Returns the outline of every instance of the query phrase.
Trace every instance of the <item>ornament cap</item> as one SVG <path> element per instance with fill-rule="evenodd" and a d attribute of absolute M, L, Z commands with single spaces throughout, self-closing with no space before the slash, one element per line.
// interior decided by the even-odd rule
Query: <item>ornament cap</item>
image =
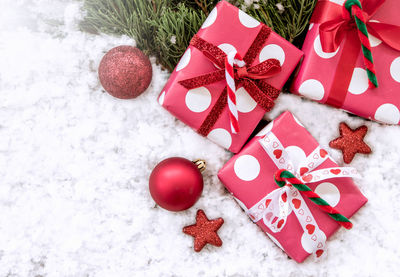
<path fill-rule="evenodd" d="M 192 161 L 197 167 L 201 173 L 202 172 L 206 169 L 206 162 L 204 160 L 200 159 L 195 159 L 197 160 Z"/>

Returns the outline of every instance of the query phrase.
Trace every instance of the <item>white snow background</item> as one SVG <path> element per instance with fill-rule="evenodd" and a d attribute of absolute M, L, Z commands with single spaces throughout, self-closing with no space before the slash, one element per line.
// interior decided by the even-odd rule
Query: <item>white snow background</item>
<path fill-rule="evenodd" d="M 156 98 L 168 78 L 168 73 L 161 70 L 152 59 L 154 76 L 150 88 L 141 96 L 133 100 L 118 100 L 104 92 L 98 81 L 97 68 L 102 56 L 114 46 L 135 43 L 129 38 L 89 34 L 79 31 L 78 24 L 82 17 L 81 2 L 56 0 L 0 0 L 0 276 L 297 276 L 399 276 L 400 254 L 400 181 L 400 126 L 385 126 L 348 115 L 344 112 L 287 94 L 281 95 L 276 107 L 266 118 L 271 119 L 286 110 L 292 111 L 325 148 L 338 134 L 338 123 L 345 121 L 355 128 L 364 123 L 370 128 L 366 140 L 374 150 L 371 156 L 358 155 L 352 164 L 362 173 L 362 178 L 356 181 L 370 202 L 353 217 L 354 228 L 349 231 L 342 229 L 329 240 L 327 256 L 319 260 L 311 257 L 300 265 L 289 259 L 245 214 L 217 179 L 217 172 L 230 157 L 230 153 L 202 137 L 174 118 L 157 103 Z M 205 188 L 201 198 L 195 206 L 185 212 L 173 213 L 156 207 L 148 192 L 148 178 L 152 169 L 160 160 L 172 156 L 182 156 L 189 159 L 204 158 L 209 165 L 204 175 Z M 219 231 L 224 244 L 220 249 L 209 245 L 199 253 L 194 253 L 192 237 L 182 234 L 182 227 L 194 223 L 196 210 L 200 208 L 204 209 L 209 218 L 224 217 L 225 223 Z M 330 149 L 330 153 L 339 161 L 342 157 L 338 151 Z"/>

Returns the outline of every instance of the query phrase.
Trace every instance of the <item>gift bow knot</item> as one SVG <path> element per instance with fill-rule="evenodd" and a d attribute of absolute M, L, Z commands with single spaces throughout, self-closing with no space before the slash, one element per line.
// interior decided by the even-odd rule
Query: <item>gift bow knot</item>
<path fill-rule="evenodd" d="M 271 59 L 264 62 L 267 66 L 256 68 L 247 66 L 242 57 L 236 50 L 232 50 L 226 55 L 224 64 L 225 68 L 225 76 L 227 87 L 227 100 L 229 112 L 229 116 L 231 125 L 231 131 L 234 135 L 239 132 L 239 123 L 237 105 L 236 96 L 236 92 L 237 88 L 241 81 L 241 80 L 246 79 L 251 83 L 253 78 L 255 80 L 264 79 L 270 77 L 278 73 L 281 69 L 279 61 L 275 59 Z"/>
<path fill-rule="evenodd" d="M 297 190 L 301 192 L 317 205 L 332 218 L 336 221 L 342 226 L 347 229 L 351 229 L 353 225 L 346 217 L 341 214 L 335 209 L 332 207 L 322 198 L 316 193 L 312 191 L 309 187 L 293 175 L 291 172 L 284 169 L 281 169 L 276 172 L 274 177 L 275 181 L 280 187 L 284 187 L 286 185 L 290 185 L 294 186 Z"/>
<path fill-rule="evenodd" d="M 179 81 L 180 84 L 187 89 L 192 89 L 208 85 L 225 80 L 226 84 L 225 88 L 212 109 L 198 130 L 200 134 L 207 136 L 226 105 L 228 105 L 229 115 L 231 125 L 232 133 L 237 133 L 239 130 L 237 105 L 235 92 L 239 86 L 243 86 L 247 92 L 255 101 L 258 105 L 266 111 L 271 109 L 280 91 L 267 83 L 265 79 L 272 77 L 281 72 L 281 67 L 280 62 L 276 59 L 268 59 L 256 65 L 252 65 L 254 61 L 271 32 L 270 28 L 263 26 L 247 52 L 243 57 L 234 50 L 226 53 L 216 46 L 206 41 L 197 35 L 192 38 L 190 45 L 202 52 L 205 57 L 213 63 L 217 70 L 191 78 Z"/>
<path fill-rule="evenodd" d="M 326 18 L 320 26 L 319 31 L 322 48 L 324 52 L 335 52 L 339 47 L 343 39 L 347 36 L 349 31 L 356 30 L 362 48 L 364 63 L 368 76 L 370 87 L 377 87 L 378 85 L 369 37 L 371 35 L 379 39 L 394 49 L 400 51 L 400 26 L 379 22 L 370 19 L 384 3 L 385 0 L 370 1 L 351 0 L 347 0 L 343 7 L 341 15 L 337 13 L 327 13 Z M 327 5 L 336 5 L 330 3 Z"/>
<path fill-rule="evenodd" d="M 304 195 L 342 226 L 349 230 L 353 224 L 317 194 L 310 189 L 306 184 L 333 178 L 346 177 L 357 177 L 358 175 L 354 168 L 346 167 L 338 167 L 317 169 L 322 163 L 326 161 L 329 157 L 328 153 L 323 148 L 318 147 L 303 160 L 296 164 L 292 163 L 292 158 L 272 131 L 270 131 L 258 141 L 274 164 L 279 168 L 274 175 L 275 182 L 279 187 L 272 191 L 247 211 L 251 219 L 255 222 L 262 220 L 265 225 L 274 233 L 280 232 L 286 224 L 289 215 L 293 212 L 304 231 L 304 235 L 309 237 L 309 241 L 313 243 L 314 254 L 319 257 L 324 253 L 326 238 L 325 234 L 321 231 L 309 208 L 303 198 Z"/>

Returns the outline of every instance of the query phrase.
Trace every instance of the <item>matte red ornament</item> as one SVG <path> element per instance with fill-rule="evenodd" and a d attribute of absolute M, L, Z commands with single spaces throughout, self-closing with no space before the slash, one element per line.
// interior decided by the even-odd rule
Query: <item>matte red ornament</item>
<path fill-rule="evenodd" d="M 339 124 L 340 136 L 329 143 L 329 147 L 341 150 L 343 154 L 343 158 L 344 162 L 348 164 L 352 161 L 354 157 L 357 153 L 368 154 L 372 153 L 371 149 L 363 140 L 368 130 L 367 126 L 361 126 L 354 130 L 351 129 L 346 123 L 343 122 Z"/>
<path fill-rule="evenodd" d="M 193 162 L 183 158 L 177 157 L 173 157 L 162 161 L 154 168 L 150 176 L 149 183 L 150 192 L 152 197 L 157 204 L 163 208 L 172 211 L 183 211 L 193 206 L 197 201 L 201 195 L 203 188 L 203 178 L 201 172 L 205 167 L 205 163 L 202 161 L 197 161 Z"/>
<path fill-rule="evenodd" d="M 99 79 L 104 89 L 110 94 L 115 97 L 123 99 L 128 99 L 137 97 L 146 90 L 150 83 L 152 78 L 152 68 L 148 57 L 141 51 L 138 48 L 130 46 L 119 46 L 108 51 L 101 61 L 98 69 Z"/>
<path fill-rule="evenodd" d="M 210 244 L 218 247 L 222 246 L 222 241 L 218 235 L 217 232 L 224 222 L 225 221 L 221 218 L 214 219 L 209 221 L 203 210 L 198 210 L 196 216 L 196 224 L 191 225 L 183 228 L 183 232 L 194 237 L 194 250 L 197 252 L 201 251 L 206 244 Z"/>

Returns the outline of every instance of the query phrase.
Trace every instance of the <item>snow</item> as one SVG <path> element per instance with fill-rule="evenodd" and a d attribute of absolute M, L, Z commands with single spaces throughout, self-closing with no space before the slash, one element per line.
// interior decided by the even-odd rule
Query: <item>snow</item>
<path fill-rule="evenodd" d="M 153 63 L 154 78 L 150 87 L 142 96 L 133 100 L 117 100 L 103 91 L 97 77 L 97 67 L 105 51 L 122 44 L 135 44 L 130 38 L 87 34 L 79 31 L 78 22 L 82 17 L 81 2 L 54 0 L 0 0 L 0 276 L 280 276 L 398 276 L 400 260 L 399 246 L 400 172 L 397 167 L 400 163 L 400 127 L 381 125 L 351 116 L 344 112 L 287 94 L 281 96 L 276 107 L 266 118 L 271 119 L 289 108 L 325 147 L 338 133 L 338 123 L 346 120 L 353 128 L 365 123 L 370 129 L 366 139 L 375 152 L 369 156 L 357 156 L 352 165 L 362 172 L 362 179 L 356 181 L 370 202 L 353 218 L 354 229 L 350 231 L 342 229 L 328 241 L 328 255 L 320 260 L 310 257 L 304 264 L 298 264 L 290 259 L 248 219 L 239 206 L 225 190 L 216 177 L 218 171 L 231 156 L 228 152 L 198 135 L 159 106 L 156 99 L 169 75 Z M 205 188 L 202 197 L 194 207 L 184 212 L 172 213 L 155 206 L 148 191 L 148 177 L 153 167 L 161 160 L 171 156 L 182 156 L 189 159 L 204 158 L 209 166 L 204 174 Z M 224 244 L 220 249 L 209 245 L 199 253 L 193 251 L 192 238 L 182 233 L 182 227 L 194 223 L 196 210 L 200 208 L 204 209 L 209 218 L 223 217 L 225 221 L 219 232 Z M 335 158 L 340 160 L 340 152 L 330 150 Z"/>

